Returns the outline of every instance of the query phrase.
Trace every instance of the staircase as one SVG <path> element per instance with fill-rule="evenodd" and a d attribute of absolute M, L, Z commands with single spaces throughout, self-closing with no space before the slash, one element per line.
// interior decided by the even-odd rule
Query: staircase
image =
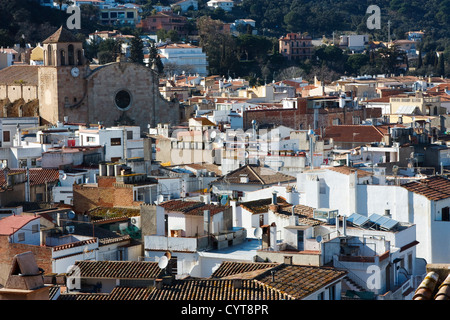
<path fill-rule="evenodd" d="M 347 276 L 345 276 L 343 280 L 344 280 L 343 285 L 344 288 L 345 286 L 347 290 L 362 292 L 362 291 L 366 291 L 363 287 L 358 284 L 349 277 Z"/>

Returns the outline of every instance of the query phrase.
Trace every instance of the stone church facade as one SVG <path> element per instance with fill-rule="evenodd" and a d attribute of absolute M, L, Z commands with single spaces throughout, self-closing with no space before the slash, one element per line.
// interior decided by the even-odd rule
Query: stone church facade
<path fill-rule="evenodd" d="M 166 101 L 159 92 L 159 78 L 155 71 L 142 65 L 124 62 L 116 62 L 97 66 L 91 65 L 84 59 L 82 44 L 70 32 L 62 27 L 43 42 L 44 52 L 44 66 L 12 66 L 0 71 L 0 101 L 3 105 L 0 111 L 0 116 L 39 116 L 42 124 L 55 124 L 61 122 L 96 124 L 100 122 L 103 126 L 124 125 L 139 125 L 143 131 L 150 125 L 155 128 L 158 123 L 178 124 L 180 113 L 178 102 Z M 25 109 L 26 105 L 37 100 L 38 104 L 34 103 L 35 109 L 29 108 Z M 14 104 L 19 111 L 12 111 Z M 22 101 L 22 106 L 17 102 Z"/>

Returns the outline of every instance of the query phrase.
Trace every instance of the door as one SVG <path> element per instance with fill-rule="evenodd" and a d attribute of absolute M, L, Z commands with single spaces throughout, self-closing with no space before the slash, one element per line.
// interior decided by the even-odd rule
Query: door
<path fill-rule="evenodd" d="M 303 251 L 304 249 L 304 231 L 302 230 L 298 230 L 297 233 L 297 248 L 299 251 Z"/>

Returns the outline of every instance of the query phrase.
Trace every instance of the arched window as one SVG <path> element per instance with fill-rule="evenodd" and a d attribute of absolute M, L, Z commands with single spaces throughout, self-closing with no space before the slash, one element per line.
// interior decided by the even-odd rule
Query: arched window
<path fill-rule="evenodd" d="M 74 61 L 74 47 L 71 43 L 68 47 L 68 63 L 69 65 L 73 65 L 75 64 Z"/>
<path fill-rule="evenodd" d="M 60 62 L 62 66 L 66 65 L 66 59 L 65 52 L 64 50 L 60 50 Z"/>
<path fill-rule="evenodd" d="M 50 44 L 48 47 L 48 58 L 47 56 L 48 65 L 53 65 L 53 61 L 52 57 L 53 53 L 52 52 L 52 48 Z"/>
<path fill-rule="evenodd" d="M 83 51 L 79 50 L 77 52 L 77 63 L 78 65 L 82 65 L 82 52 Z"/>

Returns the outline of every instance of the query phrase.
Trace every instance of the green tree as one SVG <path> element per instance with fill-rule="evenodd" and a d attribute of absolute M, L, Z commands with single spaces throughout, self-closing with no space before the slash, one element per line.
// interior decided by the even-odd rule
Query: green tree
<path fill-rule="evenodd" d="M 369 64 L 369 56 L 365 54 L 353 54 L 348 57 L 346 65 L 346 71 L 354 75 L 360 75 L 360 71 L 362 67 L 368 64 Z"/>
<path fill-rule="evenodd" d="M 239 65 L 237 55 L 237 48 L 235 39 L 229 34 L 222 31 L 224 24 L 220 21 L 214 20 L 207 16 L 202 16 L 196 21 L 200 39 L 200 45 L 205 51 L 209 59 L 208 64 L 210 74 L 227 75 L 236 73 L 240 75 Z"/>
<path fill-rule="evenodd" d="M 97 54 L 99 61 L 100 64 L 104 64 L 116 61 L 118 56 L 121 54 L 121 48 L 122 42 L 117 40 L 111 39 L 107 39 L 103 41 L 98 45 L 98 54 Z"/>
<path fill-rule="evenodd" d="M 143 42 L 139 35 L 135 34 L 131 41 L 130 46 L 130 54 L 129 61 L 134 63 L 143 64 L 144 64 Z"/>

